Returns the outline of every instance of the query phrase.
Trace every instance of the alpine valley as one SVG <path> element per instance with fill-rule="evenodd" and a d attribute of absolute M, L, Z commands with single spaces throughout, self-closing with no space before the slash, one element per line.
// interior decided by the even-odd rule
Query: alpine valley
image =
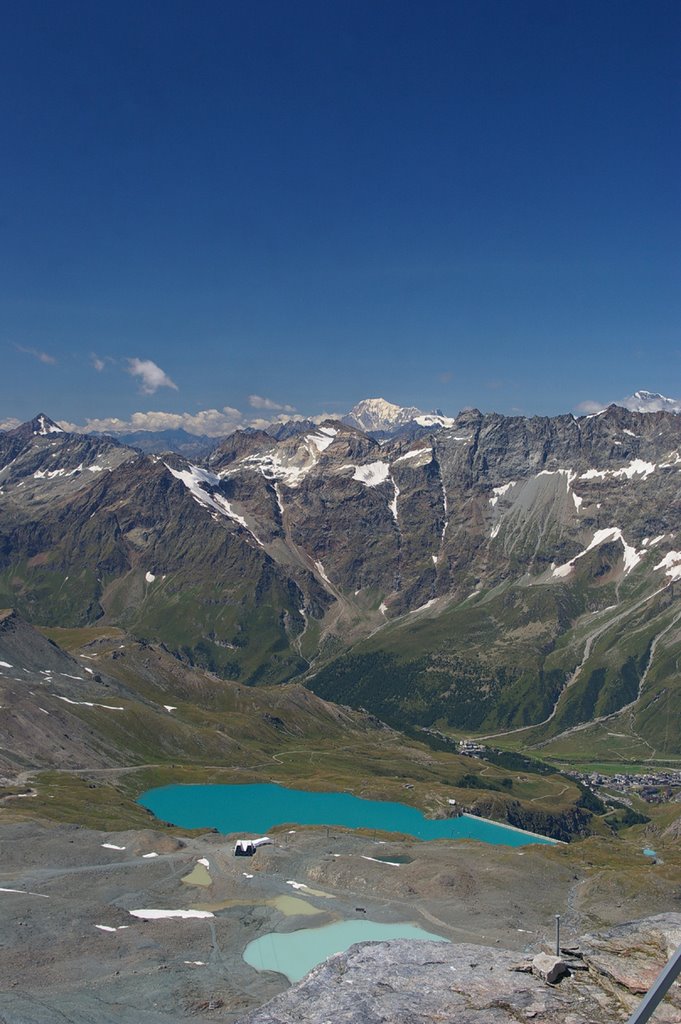
<path fill-rule="evenodd" d="M 522 418 L 464 410 L 456 418 L 366 399 L 342 419 L 291 421 L 218 439 L 174 433 L 128 439 L 67 431 L 44 413 L 0 435 L 0 888 L 4 917 L 0 1018 L 14 1024 L 114 1024 L 299 1019 L 317 981 L 328 991 L 356 964 L 355 953 L 332 961 L 258 1016 L 258 1006 L 289 989 L 284 974 L 247 963 L 243 950 L 269 931 L 301 931 L 311 924 L 417 925 L 453 943 L 446 954 L 391 943 L 370 970 L 361 958 L 352 1019 L 394 1019 L 435 1021 L 447 1006 L 458 1021 L 516 1021 L 519 1013 L 548 1023 L 572 1007 L 575 1024 L 624 1020 L 678 939 L 679 820 L 681 601 L 681 418 L 673 401 L 643 392 L 593 415 Z M 464 839 L 421 842 L 394 833 L 277 822 L 246 867 L 215 829 L 186 829 L 155 818 L 137 801 L 143 791 L 169 783 L 262 783 L 411 804 L 432 817 L 446 818 L 462 809 L 559 840 L 516 847 Z M 557 912 L 569 943 L 582 949 L 558 995 L 517 958 L 546 947 Z M 429 982 L 433 1007 L 415 1007 L 411 970 L 424 957 L 462 972 L 456 995 Z M 642 941 L 651 956 L 630 972 L 620 964 Z M 394 1010 L 377 1009 L 388 990 Z M 314 1007 L 310 1021 L 335 1011 Z"/>
<path fill-rule="evenodd" d="M 636 412 L 615 405 L 588 417 L 523 418 L 464 411 L 454 419 L 405 409 L 386 423 L 373 400 L 357 407 L 345 422 L 291 424 L 277 436 L 263 431 L 235 432 L 199 462 L 190 462 L 175 452 L 145 454 L 110 438 L 66 433 L 44 415 L 0 435 L 0 603 L 41 627 L 115 626 L 143 641 L 157 643 L 182 662 L 247 686 L 298 681 L 327 700 L 367 709 L 394 727 L 454 734 L 508 734 L 551 757 L 588 750 L 589 758 L 674 759 L 681 754 L 679 656 L 681 649 L 681 606 L 676 599 L 681 567 L 681 418 L 674 412 Z M 381 439 L 350 424 L 360 422 L 379 431 Z"/>

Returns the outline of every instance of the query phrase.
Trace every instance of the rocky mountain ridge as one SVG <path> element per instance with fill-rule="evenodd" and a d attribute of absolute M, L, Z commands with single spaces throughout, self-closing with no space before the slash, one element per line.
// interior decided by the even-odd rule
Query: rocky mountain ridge
<path fill-rule="evenodd" d="M 642 714 L 643 689 L 659 675 L 660 688 L 650 690 L 649 730 L 655 733 L 661 710 L 668 718 L 680 698 L 677 677 L 666 668 L 679 641 L 675 584 L 681 573 L 677 534 L 681 526 L 681 419 L 672 412 L 636 413 L 612 405 L 597 415 L 523 418 L 466 411 L 438 430 L 379 442 L 360 429 L 333 420 L 278 438 L 262 431 L 237 432 L 218 445 L 202 465 L 177 456 L 146 456 L 109 440 L 65 433 L 43 416 L 0 436 L 0 601 L 39 623 L 72 626 L 102 620 L 163 642 L 181 658 L 242 682 L 274 682 L 305 676 L 324 696 L 370 707 L 391 720 L 431 724 L 438 719 L 468 729 L 548 723 L 548 734 L 618 712 L 632 702 Z M 667 729 L 666 750 L 675 750 L 679 739 Z M 342 674 L 351 673 L 354 690 L 348 690 Z"/>

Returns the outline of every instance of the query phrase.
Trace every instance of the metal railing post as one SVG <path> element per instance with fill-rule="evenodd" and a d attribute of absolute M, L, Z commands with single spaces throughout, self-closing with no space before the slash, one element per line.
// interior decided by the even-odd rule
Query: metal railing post
<path fill-rule="evenodd" d="M 649 1021 L 653 1013 L 681 972 L 681 945 L 676 951 L 658 976 L 638 1007 L 628 1020 L 626 1024 L 644 1024 Z"/>

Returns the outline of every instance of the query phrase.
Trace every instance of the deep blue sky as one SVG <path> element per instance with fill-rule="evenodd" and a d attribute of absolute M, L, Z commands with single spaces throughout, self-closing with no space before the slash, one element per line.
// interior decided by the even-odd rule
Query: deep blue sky
<path fill-rule="evenodd" d="M 681 395 L 679 196 L 681 4 L 676 1 L 549 0 L 335 0 L 159 2 L 32 2 L 3 5 L 0 56 L 2 155 L 0 162 L 0 419 L 27 417 L 39 409 L 72 422 L 157 410 L 190 414 L 228 406 L 256 416 L 247 396 L 257 394 L 307 413 L 344 410 L 366 395 L 453 413 L 464 406 L 532 413 L 568 411 L 586 399 L 611 400 L 643 387 Z M 157 387 L 128 372 L 130 359 L 152 360 L 177 387 Z"/>

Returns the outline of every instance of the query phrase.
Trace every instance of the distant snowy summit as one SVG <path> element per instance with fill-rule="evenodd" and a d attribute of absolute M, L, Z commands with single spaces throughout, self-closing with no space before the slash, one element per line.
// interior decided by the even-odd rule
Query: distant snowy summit
<path fill-rule="evenodd" d="M 379 432 L 392 434 L 402 428 L 416 424 L 421 427 L 450 427 L 456 422 L 453 418 L 445 416 L 439 412 L 425 413 L 415 407 L 402 407 L 389 402 L 382 398 L 369 398 L 361 401 L 343 418 L 343 422 L 369 433 Z"/>
<path fill-rule="evenodd" d="M 615 403 L 631 411 L 642 413 L 651 412 L 672 412 L 677 413 L 681 412 L 681 400 L 669 398 L 657 393 L 650 392 L 646 390 L 638 390 L 632 395 Z"/>

